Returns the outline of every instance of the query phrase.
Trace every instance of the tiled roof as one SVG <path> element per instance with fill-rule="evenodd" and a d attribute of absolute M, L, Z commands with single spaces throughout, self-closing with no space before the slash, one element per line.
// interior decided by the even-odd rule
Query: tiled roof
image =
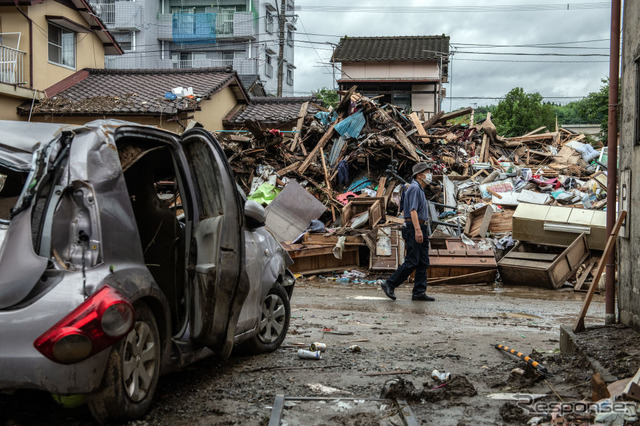
<path fill-rule="evenodd" d="M 436 53 L 449 54 L 449 36 L 410 36 L 388 37 L 346 37 L 341 39 L 333 54 L 332 61 L 337 62 L 387 61 L 417 61 L 437 59 Z"/>
<path fill-rule="evenodd" d="M 293 121 L 297 119 L 301 108 L 304 102 L 317 102 L 315 98 L 309 97 L 253 97 L 250 104 L 246 106 L 227 120 L 228 123 L 234 125 L 241 125 L 248 120 L 254 120 L 268 125 L 275 126 L 284 124 Z M 319 110 L 310 104 L 307 110 L 307 114 L 315 114 Z"/>
<path fill-rule="evenodd" d="M 46 90 L 48 97 L 35 106 L 33 113 L 65 115 L 144 115 L 175 114 L 182 111 L 191 111 L 197 109 L 200 101 L 219 91 L 228 85 L 233 84 L 237 96 L 246 100 L 246 92 L 241 88 L 235 72 L 220 68 L 208 68 L 204 69 L 146 70 L 84 69 Z M 165 98 L 165 92 L 170 92 L 175 87 L 193 88 L 194 99 L 186 98 L 171 100 Z M 25 106 L 22 111 L 30 109 Z"/>

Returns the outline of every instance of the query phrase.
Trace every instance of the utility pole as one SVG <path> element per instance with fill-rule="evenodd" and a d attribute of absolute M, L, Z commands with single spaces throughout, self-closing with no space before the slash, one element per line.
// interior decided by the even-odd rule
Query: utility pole
<path fill-rule="evenodd" d="M 284 52 L 285 40 L 285 26 L 286 20 L 285 16 L 286 0 L 281 0 L 281 3 L 278 15 L 279 29 L 279 51 L 278 55 L 277 94 L 278 97 L 282 97 L 283 79 Z"/>

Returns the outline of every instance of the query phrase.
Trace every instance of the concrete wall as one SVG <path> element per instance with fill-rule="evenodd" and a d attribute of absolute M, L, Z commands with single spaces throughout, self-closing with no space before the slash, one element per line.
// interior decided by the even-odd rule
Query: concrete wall
<path fill-rule="evenodd" d="M 17 107 L 25 101 L 25 99 L 7 96 L 0 92 L 0 120 L 15 120 L 20 121 L 24 119 L 17 114 Z"/>
<path fill-rule="evenodd" d="M 437 105 L 435 99 L 435 94 L 425 93 L 412 93 L 411 103 L 413 111 L 419 111 L 424 109 L 424 111 L 429 113 L 433 113 L 437 112 Z M 412 92 L 431 91 L 435 91 L 437 85 L 433 84 L 429 84 L 425 85 L 412 85 Z"/>
<path fill-rule="evenodd" d="M 94 68 L 104 68 L 104 49 L 99 38 L 93 32 L 76 34 L 76 65 L 73 69 L 49 63 L 48 58 L 48 25 L 45 15 L 62 16 L 88 29 L 89 25 L 77 10 L 65 6 L 55 1 L 46 1 L 40 4 L 23 8 L 24 13 L 33 21 L 32 31 L 33 41 L 33 52 L 29 51 L 30 42 L 29 25 L 27 19 L 13 7 L 0 7 L 1 25 L 1 32 L 21 32 L 20 49 L 28 54 L 24 62 L 24 75 L 28 80 L 30 73 L 30 64 L 29 55 L 33 60 L 33 78 L 32 87 L 39 90 L 43 90 L 83 68 L 89 67 Z"/>
<path fill-rule="evenodd" d="M 640 113 L 638 109 L 640 92 L 640 86 L 637 58 L 640 58 L 640 28 L 637 24 L 640 20 L 640 3 L 636 2 L 625 1 L 624 10 L 621 94 L 621 122 L 619 163 L 620 171 L 631 170 L 630 200 L 628 210 L 627 223 L 629 227 L 629 238 L 619 237 L 619 286 L 618 297 L 620 313 L 622 322 L 640 330 L 640 206 L 640 181 L 640 145 L 634 144 L 640 137 L 636 132 L 636 123 L 640 118 Z"/>
<path fill-rule="evenodd" d="M 237 105 L 237 100 L 231 88 L 227 86 L 226 88 L 217 93 L 209 100 L 201 102 L 201 110 L 195 113 L 195 120 L 202 124 L 208 131 L 222 130 L 224 129 L 222 121 L 225 116 Z"/>
<path fill-rule="evenodd" d="M 341 64 L 342 72 L 342 79 L 400 79 L 429 78 L 439 78 L 438 64 L 435 61 L 426 63 L 422 62 L 406 62 L 402 63 L 390 62 L 346 62 Z"/>

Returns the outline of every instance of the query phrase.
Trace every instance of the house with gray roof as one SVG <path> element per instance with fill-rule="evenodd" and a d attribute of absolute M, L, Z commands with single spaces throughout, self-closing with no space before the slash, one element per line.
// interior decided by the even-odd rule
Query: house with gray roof
<path fill-rule="evenodd" d="M 18 108 L 18 113 L 24 117 L 30 116 L 32 121 L 83 124 L 98 118 L 115 118 L 154 126 L 181 133 L 192 119 L 211 131 L 222 130 L 224 118 L 240 104 L 248 104 L 249 97 L 238 77 L 237 73 L 229 68 L 205 68 L 200 69 L 151 70 L 83 69 L 45 90 L 46 98 L 38 102 L 26 102 Z"/>
<path fill-rule="evenodd" d="M 340 89 L 346 90 L 355 85 L 360 93 L 369 97 L 379 97 L 380 102 L 387 103 L 415 111 L 424 110 L 426 115 L 430 116 L 440 111 L 445 92 L 442 84 L 448 82 L 449 46 L 449 36 L 435 36 L 366 37 L 345 37 L 341 39 L 331 59 L 333 63 L 340 64 L 341 74 L 338 81 Z"/>

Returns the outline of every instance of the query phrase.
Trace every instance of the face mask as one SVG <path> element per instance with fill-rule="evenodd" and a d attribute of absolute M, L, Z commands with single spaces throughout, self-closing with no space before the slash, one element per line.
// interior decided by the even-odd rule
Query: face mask
<path fill-rule="evenodd" d="M 426 173 L 424 176 L 424 181 L 428 184 L 430 184 L 432 181 L 433 176 L 432 173 Z"/>

